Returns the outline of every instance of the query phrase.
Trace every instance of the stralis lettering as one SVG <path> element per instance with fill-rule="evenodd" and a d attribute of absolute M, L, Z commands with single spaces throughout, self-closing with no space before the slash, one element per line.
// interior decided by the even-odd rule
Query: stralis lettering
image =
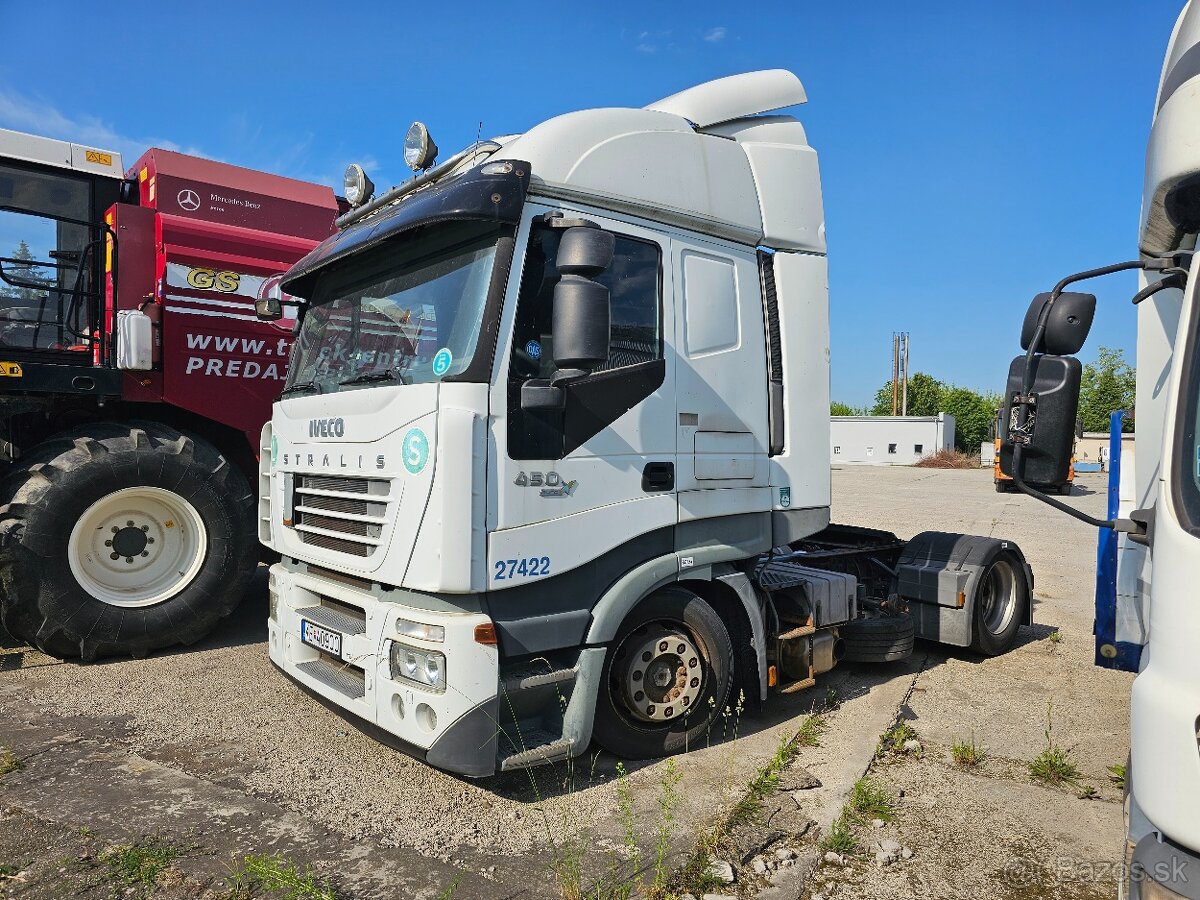
<path fill-rule="evenodd" d="M 310 420 L 309 427 L 309 437 L 343 437 L 345 433 L 344 421 L 342 417 L 334 418 L 316 419 Z"/>
<path fill-rule="evenodd" d="M 280 466 L 297 466 L 312 469 L 320 467 L 325 468 L 356 468 L 360 470 L 365 468 L 364 462 L 367 458 L 362 454 L 355 455 L 320 453 L 304 453 L 282 452 L 280 456 Z M 377 455 L 374 460 L 375 469 L 384 469 L 386 465 L 386 457 L 382 455 Z"/>

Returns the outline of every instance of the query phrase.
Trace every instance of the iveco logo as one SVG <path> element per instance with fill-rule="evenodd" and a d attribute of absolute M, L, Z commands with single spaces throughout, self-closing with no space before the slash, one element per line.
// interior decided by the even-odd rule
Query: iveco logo
<path fill-rule="evenodd" d="M 343 418 L 340 417 L 336 418 L 327 418 L 310 420 L 309 425 L 309 437 L 343 437 L 345 433 L 344 422 Z"/>

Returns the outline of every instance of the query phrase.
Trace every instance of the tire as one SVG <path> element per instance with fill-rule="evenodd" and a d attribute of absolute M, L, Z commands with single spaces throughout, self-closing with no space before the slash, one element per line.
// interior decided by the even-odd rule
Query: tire
<path fill-rule="evenodd" d="M 1070 496 L 1072 493 L 1072 483 L 1068 482 L 1059 486 L 1059 491 L 1058 491 L 1061 496 Z"/>
<path fill-rule="evenodd" d="M 143 656 L 156 649 L 198 641 L 239 604 L 256 567 L 255 501 L 245 477 L 205 440 L 157 423 L 96 423 L 56 436 L 30 453 L 0 487 L 0 619 L 11 632 L 54 656 L 92 659 L 115 655 Z"/>
<path fill-rule="evenodd" d="M 844 661 L 878 663 L 900 661 L 911 655 L 915 642 L 915 622 L 910 615 L 877 615 L 853 620 L 839 627 L 839 635 L 844 643 Z"/>
<path fill-rule="evenodd" d="M 713 608 L 701 597 L 681 587 L 667 587 L 644 599 L 627 617 L 605 657 L 595 718 L 594 737 L 601 746 L 618 756 L 630 759 L 645 759 L 668 755 L 703 745 L 706 734 L 725 709 L 732 680 L 734 655 L 728 630 Z M 666 690 L 684 691 L 681 696 L 670 695 L 654 704 L 654 693 L 665 687 L 653 684 L 653 671 L 666 672 Z M 652 690 L 634 693 L 633 684 L 643 683 L 637 673 L 641 671 Z M 641 648 L 652 645 L 654 656 L 646 663 Z M 669 684 L 672 670 L 685 680 Z M 699 676 L 685 676 L 689 669 L 699 671 Z M 694 687 L 691 679 L 697 677 L 701 683 Z M 652 711 L 657 720 L 651 720 L 646 712 Z"/>
<path fill-rule="evenodd" d="M 1015 644 L 1029 598 L 1030 589 L 1026 576 L 1025 566 L 1020 556 L 1012 550 L 998 548 L 981 573 L 976 583 L 972 615 L 973 640 L 971 649 L 989 656 L 996 656 L 1008 652 Z"/>

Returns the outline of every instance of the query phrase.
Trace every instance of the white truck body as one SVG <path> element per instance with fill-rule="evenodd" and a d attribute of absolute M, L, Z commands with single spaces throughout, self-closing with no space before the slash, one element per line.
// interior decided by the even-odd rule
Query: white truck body
<path fill-rule="evenodd" d="M 445 768 L 474 776 L 583 753 L 592 736 L 625 756 L 681 750 L 736 686 L 755 704 L 773 688 L 804 690 L 845 651 L 894 659 L 911 649 L 912 631 L 963 647 L 981 640 L 977 621 L 992 616 L 986 653 L 1006 650 L 1028 613 L 1032 576 L 1014 544 L 938 534 L 906 544 L 879 532 L 830 533 L 829 334 L 824 225 L 817 159 L 798 120 L 765 112 L 805 102 L 803 87 L 790 72 L 769 71 L 721 79 L 640 109 L 598 109 L 567 114 L 496 142 L 433 182 L 348 226 L 285 276 L 285 290 L 310 299 L 285 391 L 263 436 L 261 539 L 284 557 L 271 571 L 270 658 L 293 680 L 393 744 Z M 556 323 L 565 263 L 553 256 L 577 227 L 613 234 L 613 262 L 598 276 L 609 290 L 612 337 L 607 361 L 566 384 L 560 412 L 526 406 L 524 390 L 535 383 L 553 391 L 551 302 Z M 404 269 L 426 241 L 436 265 Z M 623 659 L 646 643 L 644 671 Z M 453 279 L 453 303 L 436 287 Z M 641 678 L 658 683 L 647 699 Z"/>

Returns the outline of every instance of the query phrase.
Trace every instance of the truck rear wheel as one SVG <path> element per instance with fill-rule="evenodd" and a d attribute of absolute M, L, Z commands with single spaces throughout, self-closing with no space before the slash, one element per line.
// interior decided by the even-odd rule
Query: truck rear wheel
<path fill-rule="evenodd" d="M 995 657 L 1009 651 L 1014 645 L 1024 617 L 1024 604 L 1028 602 L 1030 590 L 1026 580 L 1024 565 L 1019 556 L 1010 549 L 998 549 L 979 577 L 973 603 L 973 650 Z"/>
<path fill-rule="evenodd" d="M 191 643 L 204 636 L 240 602 L 256 565 L 254 501 L 245 477 L 205 440 L 157 423 L 116 424 L 102 423 L 82 427 L 54 438 L 31 453 L 20 470 L 4 481 L 0 496 L 0 616 L 8 630 L 54 655 L 93 658 L 124 654 L 139 656 L 163 647 Z"/>
<path fill-rule="evenodd" d="M 715 720 L 724 712 L 731 684 L 733 653 L 729 631 L 711 606 L 702 597 L 680 587 L 668 587 L 643 600 L 627 617 L 606 657 L 595 717 L 594 736 L 598 743 L 621 758 L 643 759 L 674 754 L 700 745 Z"/>

